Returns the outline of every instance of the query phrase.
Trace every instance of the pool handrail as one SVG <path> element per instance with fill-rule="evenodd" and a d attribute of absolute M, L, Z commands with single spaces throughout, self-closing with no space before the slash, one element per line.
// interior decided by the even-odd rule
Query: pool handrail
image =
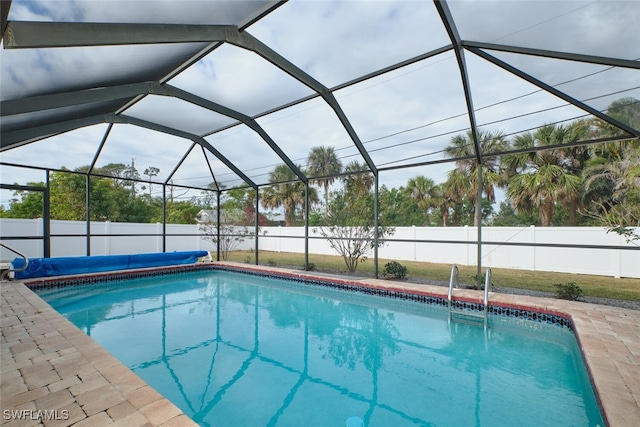
<path fill-rule="evenodd" d="M 492 286 L 491 279 L 491 269 L 487 268 L 485 275 L 484 294 L 484 307 L 485 317 L 487 316 L 488 312 L 488 298 L 489 290 Z"/>
<path fill-rule="evenodd" d="M 485 331 L 488 327 L 489 299 L 489 291 L 492 286 L 491 279 L 491 269 L 487 268 L 485 275 L 483 305 L 483 309 L 482 313 L 465 313 L 466 316 L 470 316 L 478 318 L 483 317 L 484 319 L 484 325 Z M 448 291 L 447 300 L 447 305 L 449 313 L 449 319 L 452 320 L 453 310 L 453 288 L 454 286 L 458 287 L 459 275 L 459 271 L 457 265 L 453 263 L 451 271 Z"/>
<path fill-rule="evenodd" d="M 3 271 L 0 275 L 0 282 L 5 280 L 11 272 L 21 272 L 27 269 L 29 264 L 29 260 L 25 255 L 18 251 L 0 242 L 0 246 L 1 246 L 10 251 L 18 255 L 23 258 L 25 262 L 23 266 L 17 269 L 13 268 L 13 264 L 9 264 L 12 266 L 8 269 Z"/>
<path fill-rule="evenodd" d="M 448 302 L 448 307 L 450 310 L 452 303 L 452 296 L 453 288 L 454 286 L 458 287 L 459 283 L 459 270 L 456 264 L 453 264 L 451 269 L 447 300 Z"/>

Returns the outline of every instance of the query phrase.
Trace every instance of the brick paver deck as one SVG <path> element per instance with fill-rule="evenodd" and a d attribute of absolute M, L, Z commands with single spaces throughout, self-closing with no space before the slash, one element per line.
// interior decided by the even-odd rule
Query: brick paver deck
<path fill-rule="evenodd" d="M 1 286 L 1 353 L 0 392 L 2 412 L 2 424 L 8 426 L 86 426 L 95 427 L 107 425 L 128 427 L 149 426 L 197 426 L 174 405 L 153 389 L 88 336 L 56 311 L 20 282 L 2 282 Z"/>
<path fill-rule="evenodd" d="M 196 424 L 162 396 L 20 282 L 1 282 L 1 376 L 2 424 L 8 426 L 167 426 L 192 426 Z M 640 311 L 568 301 L 501 294 L 491 294 L 491 301 L 538 310 L 565 313 L 572 318 L 580 344 L 608 425 L 614 427 L 640 426 Z M 447 288 L 370 279 L 349 279 L 369 286 L 420 291 L 446 297 Z M 455 295 L 481 301 L 482 296 L 479 291 L 457 290 Z M 304 272 L 244 265 L 243 268 L 270 270 L 298 275 L 314 276 Z"/>

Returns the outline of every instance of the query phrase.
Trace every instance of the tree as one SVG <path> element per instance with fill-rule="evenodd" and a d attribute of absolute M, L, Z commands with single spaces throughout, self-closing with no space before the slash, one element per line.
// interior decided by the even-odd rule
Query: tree
<path fill-rule="evenodd" d="M 420 175 L 410 179 L 409 180 L 405 189 L 405 193 L 415 200 L 419 206 L 426 214 L 431 206 L 432 206 L 431 201 L 436 186 L 434 181 L 421 175 Z"/>
<path fill-rule="evenodd" d="M 329 187 L 336 179 L 335 175 L 341 173 L 342 169 L 342 164 L 338 158 L 333 147 L 316 146 L 311 149 L 307 161 L 307 171 L 310 177 L 323 177 L 316 179 L 324 190 L 324 203 L 325 201 L 324 212 L 325 216 L 327 215 L 328 205 Z"/>
<path fill-rule="evenodd" d="M 90 180 L 90 220 L 122 222 L 150 222 L 155 217 L 161 217 L 161 205 L 159 201 L 152 203 L 139 197 L 132 197 L 128 182 L 124 185 L 117 179 L 92 176 Z M 87 215 L 86 204 L 86 176 L 89 166 L 83 166 L 70 171 L 63 166 L 60 171 L 51 172 L 49 182 L 50 209 L 51 219 L 58 220 L 86 220 Z M 5 215 L 10 215 L 16 218 L 41 217 L 43 208 L 43 194 L 38 192 L 20 192 L 13 193 L 15 197 Z M 116 168 L 104 171 L 100 169 L 95 172 L 110 175 Z M 43 183 L 32 183 L 32 185 L 45 187 Z"/>
<path fill-rule="evenodd" d="M 255 225 L 256 213 L 255 205 L 256 193 L 252 188 L 236 188 L 224 192 L 221 198 L 221 204 L 222 208 L 227 210 L 238 209 L 244 212 L 244 218 L 241 225 L 251 226 Z M 258 225 L 263 226 L 267 225 L 268 219 L 264 214 L 258 212 Z"/>
<path fill-rule="evenodd" d="M 171 202 L 166 204 L 166 222 L 170 224 L 196 224 L 196 217 L 201 208 L 190 201 L 181 201 L 179 202 Z M 162 218 L 161 216 L 153 218 L 154 222 L 161 222 Z"/>
<path fill-rule="evenodd" d="M 383 245 L 386 237 L 394 234 L 395 228 L 379 225 L 376 230 L 375 221 L 375 202 L 371 187 L 374 181 L 371 172 L 366 172 L 366 167 L 355 162 L 351 162 L 345 169 L 357 173 L 343 177 L 343 188 L 333 193 L 330 202 L 325 226 L 314 228 L 313 232 L 318 233 L 327 240 L 330 245 L 344 260 L 349 272 L 354 272 L 359 264 L 366 261 L 368 257 L 375 248 Z"/>
<path fill-rule="evenodd" d="M 343 190 L 335 193 L 330 203 L 327 220 L 328 225 L 316 228 L 311 231 L 319 234 L 327 240 L 329 244 L 344 260 L 349 273 L 355 272 L 359 264 L 366 261 L 375 247 L 384 245 L 384 239 L 395 232 L 395 228 L 384 226 L 378 226 L 376 242 L 376 228 L 373 223 L 373 196 L 370 192 L 366 197 L 354 198 Z"/>
<path fill-rule="evenodd" d="M 446 183 L 442 183 L 437 186 L 434 192 L 434 198 L 433 203 L 438 212 L 439 224 L 443 227 L 447 226 L 449 222 L 450 213 L 450 209 L 452 202 Z"/>
<path fill-rule="evenodd" d="M 623 227 L 640 227 L 640 147 L 629 143 L 617 159 L 606 159 L 600 156 L 594 158 L 589 161 L 584 171 L 585 185 L 586 192 L 592 196 L 592 202 L 586 214 L 596 219 L 600 225 L 604 225 L 613 229 Z"/>
<path fill-rule="evenodd" d="M 474 143 L 472 131 L 468 131 L 466 135 L 458 135 L 452 138 L 450 145 L 445 148 L 446 156 L 456 159 L 456 168 L 448 173 L 448 189 L 454 198 L 459 200 L 466 199 L 477 208 L 474 215 L 474 225 L 478 227 L 478 213 L 477 209 L 478 186 L 480 185 L 483 193 L 491 203 L 495 203 L 495 188 L 505 185 L 500 166 L 499 158 L 495 156 L 490 157 L 486 155 L 506 150 L 508 145 L 501 132 L 491 132 L 478 130 L 477 136 L 482 156 L 482 183 L 478 184 L 478 174 L 479 164 Z"/>
<path fill-rule="evenodd" d="M 136 196 L 135 184 L 134 180 L 141 179 L 138 171 L 135 167 L 133 158 L 131 165 L 127 165 L 120 163 L 110 163 L 104 166 L 97 168 L 93 171 L 96 174 L 109 176 L 116 178 L 115 183 L 119 186 L 127 188 L 130 190 L 132 196 Z M 88 167 L 83 167 L 87 169 L 88 171 Z"/>
<path fill-rule="evenodd" d="M 518 212 L 523 213 L 538 211 L 539 220 L 542 226 L 550 226 L 553 222 L 558 202 L 577 199 L 581 195 L 582 178 L 574 173 L 573 160 L 567 154 L 566 148 L 558 147 L 545 150 L 527 151 L 520 153 L 503 156 L 503 164 L 510 175 L 506 195 Z M 573 126 L 547 125 L 534 131 L 516 136 L 513 143 L 515 149 L 523 150 L 530 148 L 549 146 L 555 146 L 579 140 L 584 135 L 585 129 L 578 125 Z"/>
<path fill-rule="evenodd" d="M 612 102 L 607 108 L 606 113 L 614 119 L 635 129 L 640 129 L 640 100 L 630 97 L 625 97 Z M 624 135 L 626 132 L 596 117 L 591 123 L 596 137 L 607 137 Z"/>
<path fill-rule="evenodd" d="M 23 218 L 28 219 L 43 218 L 44 201 L 43 192 L 37 191 L 15 190 L 8 209 L 2 211 L 0 217 L 7 218 Z M 41 187 L 45 187 L 44 182 L 28 182 L 26 186 Z"/>
<path fill-rule="evenodd" d="M 506 227 L 511 226 L 527 226 L 535 222 L 536 218 L 535 216 L 528 214 L 520 214 L 516 213 L 511 204 L 503 201 L 499 205 L 499 211 L 494 216 L 491 223 L 492 226 L 502 226 Z"/>
<path fill-rule="evenodd" d="M 236 208 L 224 209 L 220 211 L 220 235 L 218 235 L 218 227 L 216 219 L 199 224 L 199 229 L 204 238 L 219 246 L 220 250 L 220 255 L 223 260 L 227 259 L 230 252 L 234 251 L 242 243 L 247 239 L 255 236 L 254 232 L 250 230 L 247 226 L 242 224 L 245 222 L 245 211 Z"/>
<path fill-rule="evenodd" d="M 148 177 L 149 187 L 149 198 L 153 197 L 152 196 L 152 178 L 158 175 L 160 171 L 160 169 L 156 167 L 152 166 L 146 168 L 143 174 Z"/>
<path fill-rule="evenodd" d="M 361 164 L 356 161 L 352 161 L 345 167 L 344 171 L 350 174 L 342 176 L 342 181 L 345 189 L 355 197 L 369 193 L 374 185 L 375 179 L 373 175 L 365 164 Z"/>
<path fill-rule="evenodd" d="M 266 209 L 275 209 L 283 207 L 285 215 L 285 226 L 289 226 L 293 225 L 296 219 L 296 210 L 299 206 L 301 211 L 305 211 L 305 187 L 304 183 L 300 182 L 294 172 L 287 166 L 283 164 L 276 167 L 269 175 L 269 181 L 273 184 L 262 191 L 261 200 L 262 206 Z M 318 201 L 317 193 L 311 188 L 309 188 L 309 202 L 314 203 Z"/>
<path fill-rule="evenodd" d="M 62 172 L 52 172 L 50 175 L 50 211 L 52 219 L 77 221 L 82 220 L 86 220 L 86 175 L 82 174 Z M 80 168 L 75 171 L 80 171 L 85 168 Z M 63 171 L 68 170 L 63 167 Z"/>
<path fill-rule="evenodd" d="M 379 191 L 379 205 L 380 225 L 395 226 L 417 226 L 428 225 L 428 218 L 418 204 L 415 199 L 408 196 L 406 190 L 402 187 L 399 189 L 393 188 L 389 189 L 384 184 Z"/>
<path fill-rule="evenodd" d="M 446 226 L 448 220 L 451 201 L 445 192 L 443 185 L 436 185 L 432 179 L 420 175 L 410 179 L 403 191 L 403 192 L 413 199 L 429 218 L 434 217 L 438 218 L 437 225 Z"/>

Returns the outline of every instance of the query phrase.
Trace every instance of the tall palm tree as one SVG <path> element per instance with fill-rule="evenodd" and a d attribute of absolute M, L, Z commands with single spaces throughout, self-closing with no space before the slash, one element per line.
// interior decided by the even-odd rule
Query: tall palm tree
<path fill-rule="evenodd" d="M 632 97 L 626 97 L 613 101 L 607 108 L 606 113 L 614 119 L 635 129 L 640 129 L 640 100 Z M 598 118 L 591 120 L 591 124 L 595 131 L 597 137 L 604 137 L 620 135 L 627 133 L 614 126 L 609 124 Z"/>
<path fill-rule="evenodd" d="M 295 219 L 295 212 L 298 205 L 304 206 L 304 195 L 305 187 L 303 183 L 299 182 L 295 173 L 286 165 L 283 164 L 276 167 L 269 175 L 269 182 L 274 184 L 262 190 L 261 203 L 265 209 L 273 209 L 283 207 L 285 212 L 285 226 L 291 226 Z"/>
<path fill-rule="evenodd" d="M 342 177 L 342 178 L 346 191 L 355 197 L 363 196 L 368 193 L 369 193 L 374 184 L 375 180 L 373 175 L 365 164 L 361 164 L 357 161 L 352 161 L 345 167 L 344 171 L 350 173 Z"/>
<path fill-rule="evenodd" d="M 407 195 L 415 200 L 420 208 L 426 213 L 431 206 L 431 198 L 436 185 L 432 179 L 420 175 L 413 178 L 410 178 L 404 190 Z"/>
<path fill-rule="evenodd" d="M 310 177 L 323 177 L 317 179 L 318 183 L 324 190 L 324 214 L 327 215 L 328 203 L 329 187 L 335 180 L 337 175 L 342 172 L 342 163 L 338 158 L 333 147 L 316 146 L 312 148 L 307 159 L 307 171 Z"/>
<path fill-rule="evenodd" d="M 557 203 L 569 201 L 574 201 L 580 197 L 582 185 L 582 179 L 575 171 L 575 154 L 572 158 L 567 149 L 555 147 L 547 150 L 531 151 L 503 156 L 503 164 L 510 175 L 506 194 L 515 209 L 531 213 L 537 209 L 541 225 L 546 226 L 551 225 L 554 218 Z M 578 126 L 547 125 L 534 131 L 516 136 L 513 143 L 514 149 L 523 149 L 546 146 L 554 146 L 579 140 L 584 136 L 585 129 Z"/>
<path fill-rule="evenodd" d="M 478 171 L 479 165 L 475 150 L 475 146 L 471 129 L 464 135 L 458 135 L 452 138 L 450 145 L 445 148 L 445 152 L 448 157 L 456 159 L 456 168 L 449 172 L 448 181 L 449 189 L 456 194 L 454 198 L 462 199 L 466 198 L 475 206 L 474 225 L 478 227 L 478 205 L 477 201 L 478 189 Z M 482 166 L 482 181 L 480 185 L 484 194 L 491 203 L 495 203 L 495 188 L 502 186 L 504 182 L 498 157 L 483 157 Z M 478 130 L 477 135 L 480 148 L 483 155 L 504 151 L 509 146 L 501 132 L 493 132 Z"/>
<path fill-rule="evenodd" d="M 436 185 L 432 179 L 420 175 L 410 179 L 404 189 L 406 195 L 416 200 L 419 208 L 428 216 L 431 209 L 435 209 L 439 217 L 442 226 L 446 226 L 449 215 L 449 200 L 445 193 L 443 185 Z"/>
<path fill-rule="evenodd" d="M 559 152 L 563 167 L 570 173 L 582 178 L 582 173 L 587 162 L 592 156 L 592 151 L 586 145 L 576 145 L 576 146 L 565 148 Z M 576 120 L 565 126 L 559 128 L 555 136 L 555 142 L 559 144 L 576 142 L 587 139 L 590 131 L 589 126 L 589 122 L 585 120 Z M 584 199 L 584 188 L 581 182 L 580 190 L 576 192 L 567 192 L 564 196 L 562 200 L 569 212 L 569 225 L 573 226 L 577 225 L 577 214 L 579 209 L 583 206 L 582 202 Z"/>
<path fill-rule="evenodd" d="M 601 222 L 615 222 L 620 226 L 640 226 L 640 145 L 628 144 L 621 152 L 620 156 L 616 159 L 600 157 L 595 157 L 588 162 L 583 172 L 585 191 L 592 202 L 591 214 L 599 218 Z"/>
<path fill-rule="evenodd" d="M 451 204 L 452 204 L 452 200 L 449 194 L 448 189 L 446 183 L 442 183 L 437 186 L 434 195 L 434 207 L 438 209 L 442 227 L 446 227 L 449 221 Z"/>

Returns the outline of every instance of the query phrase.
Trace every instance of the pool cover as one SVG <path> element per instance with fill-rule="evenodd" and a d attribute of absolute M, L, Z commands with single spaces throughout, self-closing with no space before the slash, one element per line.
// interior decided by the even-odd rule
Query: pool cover
<path fill-rule="evenodd" d="M 181 252 L 137 254 L 119 255 L 72 257 L 40 258 L 30 258 L 28 266 L 24 271 L 15 273 L 15 279 L 21 279 L 101 272 L 131 269 L 195 263 L 199 257 L 207 256 L 207 251 L 183 251 Z M 24 264 L 24 260 L 20 258 L 15 258 L 12 263 L 15 269 L 20 269 Z"/>

